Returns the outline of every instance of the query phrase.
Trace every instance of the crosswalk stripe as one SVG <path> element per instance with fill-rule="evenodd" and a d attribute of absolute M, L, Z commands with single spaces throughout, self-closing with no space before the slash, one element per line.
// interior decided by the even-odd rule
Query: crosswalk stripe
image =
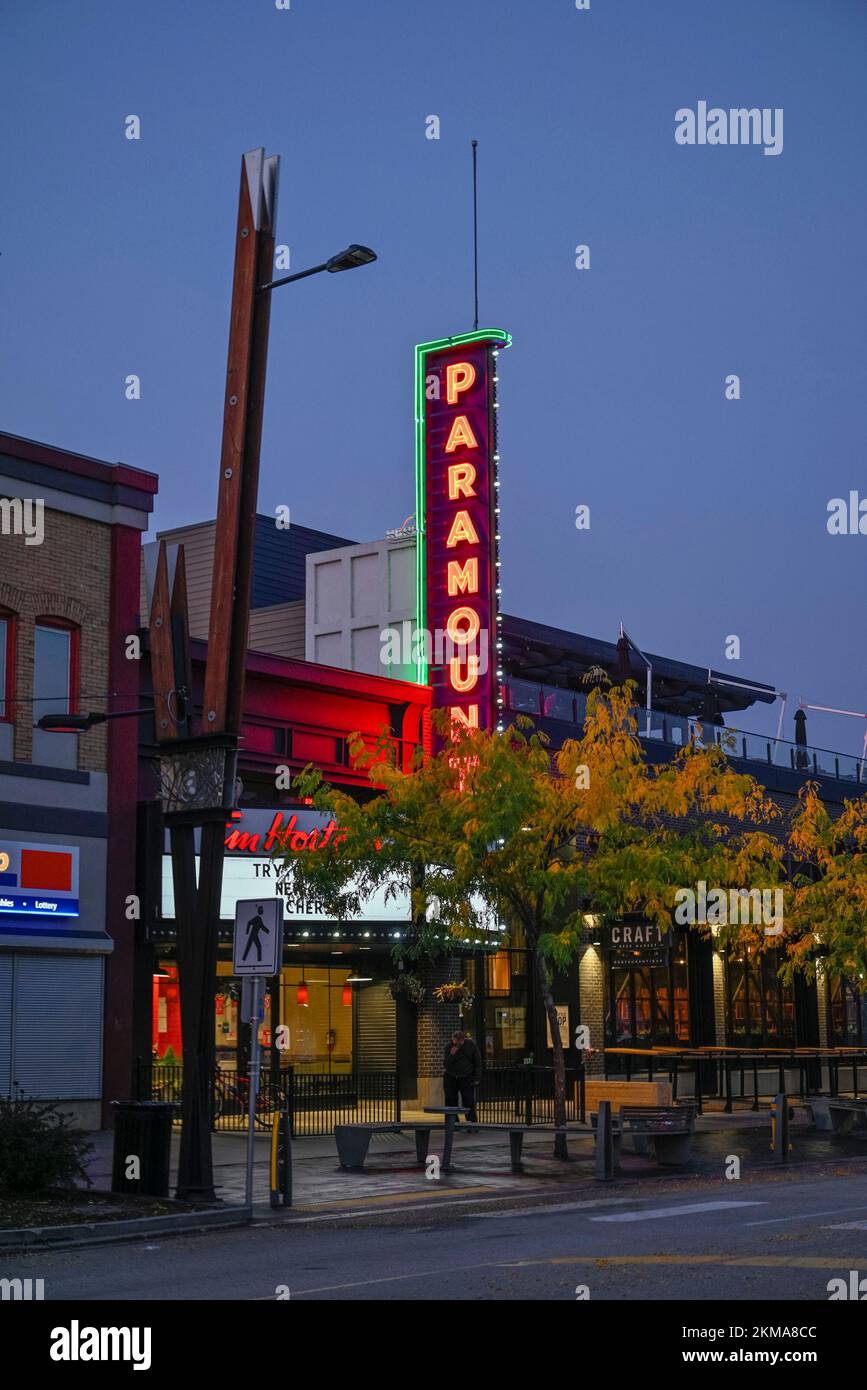
<path fill-rule="evenodd" d="M 763 1202 L 741 1201 L 717 1201 L 715 1202 L 687 1204 L 680 1206 L 659 1208 L 641 1211 L 623 1212 L 609 1215 L 592 1217 L 588 1220 L 599 1222 L 622 1222 L 655 1219 L 715 1211 L 721 1211 L 767 1204 Z"/>

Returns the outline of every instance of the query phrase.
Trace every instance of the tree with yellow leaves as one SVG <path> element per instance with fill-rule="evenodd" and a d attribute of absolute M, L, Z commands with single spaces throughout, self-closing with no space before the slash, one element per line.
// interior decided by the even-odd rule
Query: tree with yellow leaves
<path fill-rule="evenodd" d="M 533 962 L 552 1038 L 554 1082 L 555 1156 L 568 1157 L 564 1127 L 566 1117 L 564 1056 L 552 990 L 552 967 L 564 968 L 577 958 L 588 907 L 608 921 L 635 912 L 669 930 L 676 890 L 704 879 L 724 887 L 777 885 L 785 849 L 771 827 L 777 810 L 753 778 L 733 771 L 719 748 L 688 747 L 662 767 L 649 765 L 636 732 L 632 688 L 590 691 L 582 734 L 553 753 L 546 737 L 523 718 L 501 733 L 443 728 L 446 746 L 405 773 L 394 765 L 387 738 L 370 750 L 358 736 L 350 744 L 356 765 L 366 766 L 378 793 L 364 805 L 323 784 L 317 771 L 307 768 L 298 781 L 299 790 L 336 819 L 342 834 L 317 854 L 291 857 L 294 871 L 336 917 L 351 918 L 376 891 L 411 893 L 413 928 L 394 953 L 416 961 L 442 955 L 453 941 L 480 937 L 489 912 L 508 928 L 520 924 Z"/>

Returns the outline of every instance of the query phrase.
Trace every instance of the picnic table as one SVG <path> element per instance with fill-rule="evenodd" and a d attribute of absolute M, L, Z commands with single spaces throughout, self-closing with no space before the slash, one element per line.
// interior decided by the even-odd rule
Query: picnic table
<path fill-rule="evenodd" d="M 444 1136 L 443 1153 L 440 1166 L 442 1172 L 451 1172 L 451 1157 L 454 1132 L 460 1116 L 469 1114 L 469 1108 L 458 1106 L 424 1106 L 424 1113 L 442 1115 L 444 1119 Z"/>

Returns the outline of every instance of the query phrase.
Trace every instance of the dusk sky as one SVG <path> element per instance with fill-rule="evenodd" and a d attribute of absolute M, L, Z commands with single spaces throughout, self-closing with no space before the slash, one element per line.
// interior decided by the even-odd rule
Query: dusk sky
<path fill-rule="evenodd" d="M 413 511 L 413 344 L 472 328 L 471 138 L 479 139 L 480 325 L 510 330 L 515 344 L 499 358 L 504 610 L 614 641 L 620 619 L 643 648 L 788 690 L 787 738 L 796 701 L 867 710 L 864 610 L 867 536 L 827 534 L 828 501 L 867 491 L 864 444 L 867 205 L 864 152 L 867 4 L 858 0 L 593 0 L 587 12 L 568 0 L 294 0 L 286 12 L 265 0 L 3 0 L 1 19 L 5 195 L 0 216 L 3 430 L 159 473 L 158 529 L 214 517 L 240 155 L 259 144 L 282 157 L 277 236 L 299 270 L 358 240 L 377 249 L 376 265 L 283 288 L 274 294 L 259 511 L 289 505 L 293 521 L 363 540 L 378 538 Z M 678 145 L 674 113 L 697 106 L 783 108 L 783 148 Z M 860 752 L 864 723 L 815 713 L 807 718 L 811 744 Z M 773 731 L 775 707 L 732 722 Z M 141 376 L 141 400 L 124 399 L 127 375 Z M 740 636 L 741 661 L 725 660 L 727 635 Z M 590 245 L 590 270 L 575 269 L 576 245 Z M 575 530 L 577 505 L 590 505 L 590 530 Z M 740 376 L 741 399 L 726 400 L 725 378 Z M 127 116 L 140 117 L 141 139 L 124 138 Z M 440 139 L 425 138 L 428 116 L 439 116 Z"/>

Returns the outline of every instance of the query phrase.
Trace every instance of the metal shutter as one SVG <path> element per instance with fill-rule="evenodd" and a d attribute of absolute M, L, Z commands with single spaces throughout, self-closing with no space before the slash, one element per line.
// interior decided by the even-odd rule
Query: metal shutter
<path fill-rule="evenodd" d="M 366 985 L 360 989 L 357 996 L 356 1071 L 394 1071 L 396 1067 L 396 1007 L 387 984 Z"/>
<path fill-rule="evenodd" d="M 12 1021 L 13 1017 L 12 1002 L 14 967 L 14 955 L 2 953 L 0 957 L 0 1096 L 11 1095 Z"/>
<path fill-rule="evenodd" d="M 100 956 L 20 955 L 16 959 L 14 998 L 14 1047 L 13 1082 L 27 1095 L 55 1099 L 99 1099 L 101 1089 L 102 1018 L 103 1008 L 103 960 Z"/>

